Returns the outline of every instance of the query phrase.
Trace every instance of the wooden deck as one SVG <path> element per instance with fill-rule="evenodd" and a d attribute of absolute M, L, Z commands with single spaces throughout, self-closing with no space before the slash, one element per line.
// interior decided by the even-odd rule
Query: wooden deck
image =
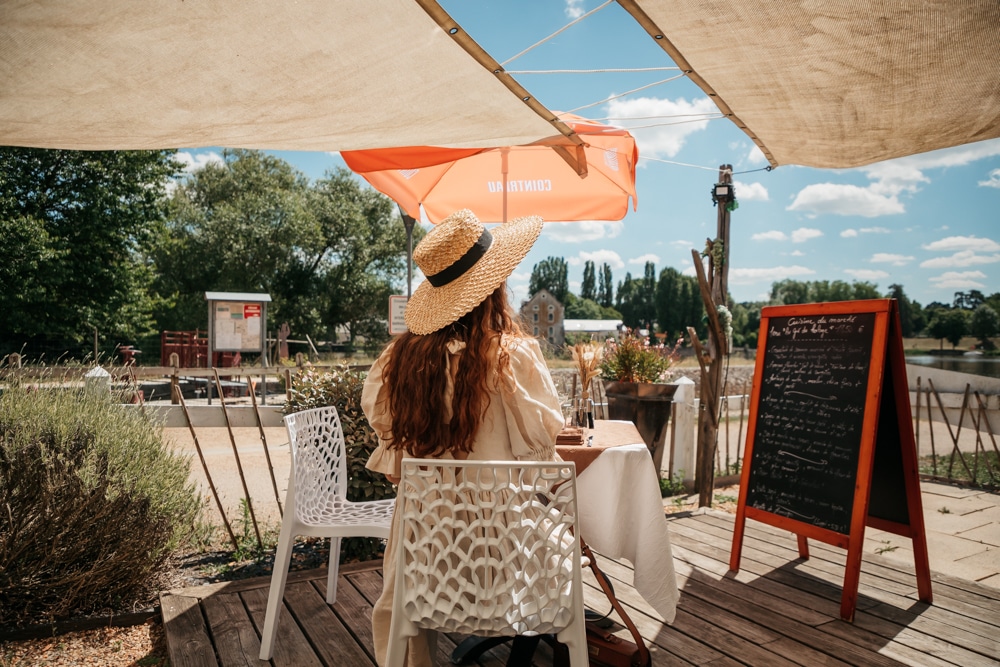
<path fill-rule="evenodd" d="M 855 623 L 847 623 L 838 618 L 846 552 L 810 541 L 811 559 L 799 561 L 794 535 L 748 520 L 739 574 L 727 572 L 734 517 L 717 512 L 670 517 L 675 563 L 682 595 L 675 623 L 664 625 L 626 582 L 632 580 L 628 564 L 601 559 L 602 568 L 613 578 L 616 592 L 651 648 L 654 665 L 756 665 L 765 666 L 902 665 L 970 667 L 1000 664 L 1000 590 L 937 573 L 933 573 L 933 606 L 918 602 L 913 567 L 904 568 L 877 556 L 864 556 Z M 325 570 L 290 574 L 272 665 L 349 667 L 373 665 L 370 623 L 371 605 L 381 590 L 380 563 L 342 567 L 336 605 L 325 605 Z M 257 658 L 269 579 L 261 578 L 166 592 L 160 596 L 172 667 L 263 665 Z M 585 595 L 588 605 L 602 612 L 609 606 L 587 571 L 588 585 Z M 479 665 L 504 666 L 510 649 L 502 646 L 480 658 Z M 445 665 L 460 636 L 441 637 L 438 664 Z M 543 642 L 533 664 L 551 665 L 551 650 Z M 620 637 L 629 634 L 618 625 Z"/>

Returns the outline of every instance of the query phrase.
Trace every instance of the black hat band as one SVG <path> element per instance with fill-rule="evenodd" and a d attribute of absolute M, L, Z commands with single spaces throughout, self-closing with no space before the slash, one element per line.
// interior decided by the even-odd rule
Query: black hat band
<path fill-rule="evenodd" d="M 434 287 L 441 287 L 450 283 L 462 276 L 484 255 L 491 245 L 492 241 L 492 236 L 488 230 L 484 229 L 482 234 L 476 242 L 459 258 L 453 263 L 438 273 L 425 276 L 427 281 Z"/>

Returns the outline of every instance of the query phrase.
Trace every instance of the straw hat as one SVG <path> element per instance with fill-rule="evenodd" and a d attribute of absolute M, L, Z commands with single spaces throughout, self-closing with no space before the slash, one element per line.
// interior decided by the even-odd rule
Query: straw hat
<path fill-rule="evenodd" d="M 421 335 L 432 333 L 456 321 L 481 303 L 504 282 L 526 255 L 541 232 L 543 221 L 537 216 L 521 217 L 487 230 L 470 210 L 464 209 L 454 213 L 437 225 L 421 240 L 413 254 L 413 259 L 427 279 L 419 285 L 408 302 L 405 313 L 405 322 L 410 332 Z"/>

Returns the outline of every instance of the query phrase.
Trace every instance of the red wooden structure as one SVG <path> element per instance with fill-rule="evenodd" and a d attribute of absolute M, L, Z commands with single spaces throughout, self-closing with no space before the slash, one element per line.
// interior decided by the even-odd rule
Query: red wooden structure
<path fill-rule="evenodd" d="M 178 368 L 195 368 L 208 367 L 208 343 L 206 332 L 197 329 L 193 331 L 161 331 L 161 366 L 171 366 L 170 358 L 175 352 L 178 356 Z M 215 352 L 213 367 L 238 367 L 241 362 L 241 356 L 239 352 Z"/>

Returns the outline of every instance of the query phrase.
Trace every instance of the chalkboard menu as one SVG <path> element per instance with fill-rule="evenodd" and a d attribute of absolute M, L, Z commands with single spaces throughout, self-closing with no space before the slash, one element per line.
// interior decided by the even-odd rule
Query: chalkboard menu
<path fill-rule="evenodd" d="M 898 308 L 894 299 L 873 300 L 766 307 L 762 310 L 758 352 L 750 404 L 750 413 L 729 570 L 739 571 L 746 519 L 760 521 L 796 533 L 800 558 L 809 558 L 808 538 L 847 549 L 840 617 L 853 620 L 857 598 L 866 526 L 912 539 L 919 600 L 932 602 L 930 574 L 922 514 L 916 445 L 914 438 Z"/>
<path fill-rule="evenodd" d="M 875 313 L 849 313 L 770 318 L 768 322 L 746 505 L 844 534 L 850 529 L 870 367 L 875 318 Z"/>

